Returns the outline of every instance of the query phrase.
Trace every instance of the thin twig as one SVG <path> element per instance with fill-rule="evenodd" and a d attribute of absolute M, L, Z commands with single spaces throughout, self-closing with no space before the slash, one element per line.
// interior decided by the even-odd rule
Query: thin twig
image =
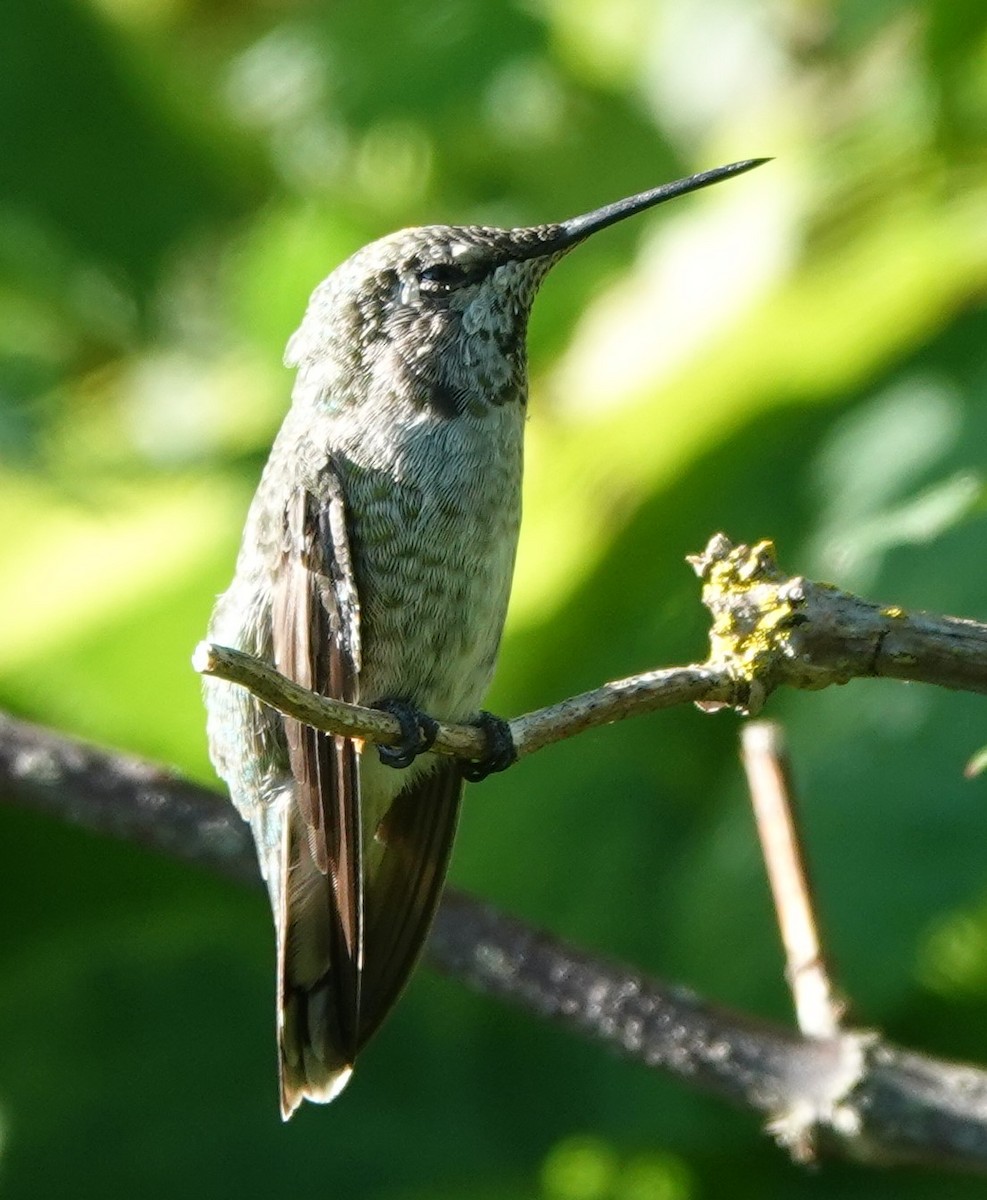
<path fill-rule="evenodd" d="M 696 665 L 649 672 L 621 680 L 512 719 L 509 724 L 518 758 L 588 729 L 611 723 L 628 716 L 699 701 L 729 704 L 737 693 L 725 668 Z M 402 736 L 399 722 L 388 713 L 317 695 L 301 687 L 260 660 L 232 648 L 203 641 L 193 654 L 193 665 L 199 673 L 243 686 L 270 706 L 317 729 L 387 745 L 397 744 Z M 474 725 L 439 722 L 433 752 L 477 760 L 487 751 L 486 735 Z"/>
<path fill-rule="evenodd" d="M 693 703 L 708 711 L 726 707 L 756 714 L 772 691 L 781 685 L 814 690 L 859 678 L 879 676 L 937 684 L 949 688 L 987 693 L 987 624 L 871 604 L 828 585 L 786 575 L 778 568 L 770 542 L 736 546 L 720 533 L 690 562 L 703 580 L 703 601 L 713 617 L 708 662 L 652 671 L 612 683 L 511 720 L 509 724 L 518 758 L 593 727 L 684 703 Z M 386 745 L 398 744 L 402 734 L 397 720 L 389 714 L 315 695 L 287 679 L 267 664 L 236 649 L 202 642 L 192 658 L 198 672 L 242 686 L 273 707 L 315 728 Z M 473 725 L 440 723 L 433 751 L 469 759 L 480 759 L 487 750 L 485 736 Z"/>
<path fill-rule="evenodd" d="M 799 1029 L 807 1036 L 830 1038 L 839 1032 L 845 1006 L 834 990 L 821 941 L 791 782 L 791 773 L 779 725 L 767 721 L 746 723 L 741 732 L 742 755 L 760 843 L 773 898 L 786 959 L 786 977 L 791 990 Z"/>

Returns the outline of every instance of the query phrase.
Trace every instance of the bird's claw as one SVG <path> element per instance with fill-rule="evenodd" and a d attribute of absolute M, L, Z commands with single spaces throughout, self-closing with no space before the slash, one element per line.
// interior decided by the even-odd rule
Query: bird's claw
<path fill-rule="evenodd" d="M 382 764 L 399 769 L 409 767 L 418 756 L 431 749 L 438 731 L 438 725 L 436 721 L 407 701 L 396 699 L 384 699 L 369 706 L 394 716 L 401 727 L 401 742 L 393 746 L 377 745 L 377 751 Z"/>
<path fill-rule="evenodd" d="M 487 751 L 483 758 L 475 761 L 460 760 L 460 772 L 467 781 L 476 782 L 485 779 L 488 775 L 505 770 L 517 760 L 517 753 L 508 721 L 482 710 L 472 723 L 484 732 L 487 740 Z"/>

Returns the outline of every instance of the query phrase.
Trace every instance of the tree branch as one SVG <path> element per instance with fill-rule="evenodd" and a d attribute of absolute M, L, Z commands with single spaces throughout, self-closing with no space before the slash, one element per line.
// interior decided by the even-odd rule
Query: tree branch
<path fill-rule="evenodd" d="M 773 543 L 764 540 L 752 546 L 734 545 L 723 534 L 713 536 L 703 553 L 689 560 L 704 583 L 702 600 L 713 616 L 710 663 L 727 667 L 738 685 L 749 684 L 752 694 L 746 707 L 752 712 L 779 685 L 814 690 L 860 678 L 885 677 L 980 693 L 987 693 L 987 624 L 871 603 L 829 585 L 786 575 L 777 565 Z"/>
<path fill-rule="evenodd" d="M 440 908 L 427 953 L 431 964 L 478 989 L 606 1043 L 630 1057 L 768 1117 L 775 1137 L 795 1152 L 816 1143 L 847 1157 L 878 1163 L 924 1162 L 987 1173 L 987 1072 L 898 1049 L 873 1034 L 840 1033 L 824 1038 L 808 1037 L 711 1005 L 683 988 L 653 979 L 630 967 L 593 956 L 449 888 Z M 72 741 L 52 732 L 0 715 L 0 800 L 32 808 L 98 832 L 139 842 L 242 882 L 260 883 L 251 838 L 230 805 L 217 795 L 139 760 Z"/>
<path fill-rule="evenodd" d="M 815 690 L 857 678 L 881 676 L 987 693 L 987 624 L 872 604 L 831 586 L 787 575 L 778 568 L 771 542 L 734 546 L 723 534 L 717 534 L 702 553 L 689 559 L 704 584 L 702 598 L 713 618 L 708 662 L 648 672 L 612 683 L 509 721 L 518 758 L 588 729 L 684 703 L 694 703 L 707 710 L 729 707 L 755 714 L 779 685 Z M 397 720 L 388 714 L 308 693 L 263 662 L 234 649 L 201 642 L 192 660 L 198 672 L 245 687 L 265 703 L 317 729 L 387 745 L 398 744 L 402 734 Z M 440 723 L 433 751 L 474 760 L 486 753 L 485 735 L 474 726 Z"/>
<path fill-rule="evenodd" d="M 754 721 L 745 724 L 741 732 L 742 758 L 786 958 L 786 978 L 791 989 L 799 1029 L 808 1036 L 831 1037 L 839 1031 L 846 1006 L 833 987 L 823 948 L 790 779 L 791 774 L 780 728 L 772 722 Z"/>
<path fill-rule="evenodd" d="M 737 694 L 726 670 L 698 665 L 653 671 L 609 684 L 510 720 L 509 724 L 518 759 L 582 731 L 626 717 L 690 702 L 713 701 L 728 705 Z M 192 662 L 197 672 L 243 686 L 258 698 L 283 713 L 323 731 L 386 745 L 399 744 L 402 734 L 398 720 L 388 713 L 321 696 L 306 690 L 260 660 L 232 648 L 204 642 L 197 646 Z M 439 722 L 433 752 L 477 760 L 487 751 L 486 735 L 474 725 Z"/>

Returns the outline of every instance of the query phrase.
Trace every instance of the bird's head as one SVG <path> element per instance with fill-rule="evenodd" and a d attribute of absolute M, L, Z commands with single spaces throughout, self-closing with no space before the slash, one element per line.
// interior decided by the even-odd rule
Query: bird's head
<path fill-rule="evenodd" d="M 511 401 L 524 401 L 526 390 L 526 326 L 534 297 L 548 270 L 570 250 L 598 231 L 661 202 L 752 169 L 768 160 L 754 159 L 725 166 L 666 184 L 559 223 L 509 229 L 478 226 L 433 226 L 405 229 L 367 245 L 338 267 L 314 292 L 302 325 L 289 344 L 286 362 L 325 377 L 327 388 L 333 376 L 362 381 L 364 387 L 398 388 L 412 403 L 450 417 Z"/>

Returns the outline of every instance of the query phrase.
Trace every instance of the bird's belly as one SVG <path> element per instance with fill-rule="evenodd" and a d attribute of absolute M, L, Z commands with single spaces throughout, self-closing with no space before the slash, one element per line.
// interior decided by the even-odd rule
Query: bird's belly
<path fill-rule="evenodd" d="M 470 717 L 480 705 L 491 678 L 505 618 L 512 576 L 519 515 L 508 499 L 506 509 L 478 514 L 473 510 L 425 505 L 413 516 L 384 520 L 367 512 L 359 523 L 370 527 L 354 531 L 354 567 L 360 599 L 361 654 L 360 691 L 364 703 L 386 698 L 406 699 L 438 719 L 456 720 Z"/>
<path fill-rule="evenodd" d="M 385 699 L 403 699 L 439 719 L 462 720 L 476 712 L 490 683 L 507 608 L 520 523 L 524 410 L 519 400 L 451 418 L 400 404 L 388 389 L 370 397 L 377 407 L 334 417 L 327 441 L 345 495 L 350 551 L 360 610 L 360 696 L 363 704 Z"/>

